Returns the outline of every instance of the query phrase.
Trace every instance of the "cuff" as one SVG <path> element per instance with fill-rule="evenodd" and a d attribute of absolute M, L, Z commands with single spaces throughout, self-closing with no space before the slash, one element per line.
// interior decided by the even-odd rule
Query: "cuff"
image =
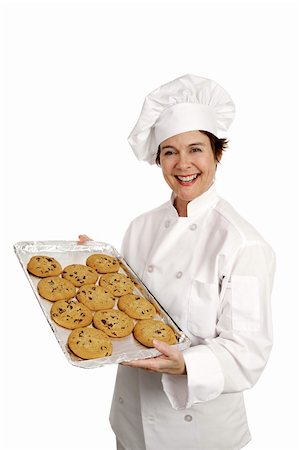
<path fill-rule="evenodd" d="M 187 376 L 181 375 L 162 374 L 162 381 L 163 389 L 174 409 L 182 409 L 189 408 L 195 404 L 208 401 L 217 397 L 222 393 L 224 384 L 224 378 L 219 361 L 207 345 L 198 345 L 184 350 L 183 354 L 186 366 Z"/>

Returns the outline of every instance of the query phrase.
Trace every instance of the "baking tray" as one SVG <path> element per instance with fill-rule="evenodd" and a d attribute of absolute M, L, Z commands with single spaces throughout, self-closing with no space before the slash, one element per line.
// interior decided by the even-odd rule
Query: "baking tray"
<path fill-rule="evenodd" d="M 171 326 L 175 333 L 177 338 L 177 344 L 173 345 L 179 350 L 183 350 L 191 345 L 191 341 L 180 329 L 142 282 L 136 274 L 130 267 L 125 260 L 112 245 L 102 242 L 90 241 L 80 244 L 76 241 L 24 241 L 14 244 L 14 250 L 44 314 L 63 352 L 70 363 L 76 366 L 84 368 L 94 368 L 103 366 L 109 364 L 158 356 L 160 353 L 154 348 L 148 348 L 139 343 L 134 338 L 132 334 L 123 338 L 111 338 L 113 346 L 113 352 L 111 356 L 102 358 L 83 360 L 72 353 L 68 347 L 67 340 L 70 333 L 72 331 L 59 326 L 51 319 L 50 312 L 53 302 L 43 299 L 39 294 L 37 290 L 37 284 L 41 279 L 30 274 L 27 270 L 27 264 L 32 256 L 39 255 L 51 256 L 58 260 L 62 267 L 72 264 L 85 264 L 87 258 L 90 254 L 97 253 L 104 253 L 117 258 L 120 264 L 120 268 L 119 273 L 123 273 L 129 276 L 133 281 L 135 285 L 134 294 L 143 296 L 156 306 L 157 315 L 153 318 L 158 319 Z"/>

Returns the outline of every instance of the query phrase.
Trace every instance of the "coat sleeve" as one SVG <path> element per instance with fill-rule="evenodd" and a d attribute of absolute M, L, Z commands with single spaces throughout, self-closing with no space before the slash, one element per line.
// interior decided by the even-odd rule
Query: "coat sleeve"
<path fill-rule="evenodd" d="M 220 294 L 220 302 L 218 319 L 216 327 L 216 338 L 206 339 L 204 344 L 191 347 L 183 351 L 187 372 L 187 376 L 182 376 L 163 374 L 162 379 L 163 388 L 170 402 L 175 409 L 188 408 L 197 403 L 208 401 L 224 393 L 231 393 L 238 392 L 251 388 L 258 380 L 267 362 L 272 346 L 272 331 L 270 299 L 275 268 L 275 257 L 273 251 L 266 243 L 252 242 L 243 246 L 237 253 L 230 265 L 230 270 L 223 279 Z"/>

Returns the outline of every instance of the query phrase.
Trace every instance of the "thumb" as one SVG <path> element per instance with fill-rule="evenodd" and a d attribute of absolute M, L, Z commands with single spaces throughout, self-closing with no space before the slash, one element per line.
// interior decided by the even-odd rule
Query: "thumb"
<path fill-rule="evenodd" d="M 153 344 L 156 349 L 160 352 L 166 356 L 171 356 L 173 355 L 173 351 L 174 349 L 168 344 L 164 342 L 154 339 L 153 340 Z"/>

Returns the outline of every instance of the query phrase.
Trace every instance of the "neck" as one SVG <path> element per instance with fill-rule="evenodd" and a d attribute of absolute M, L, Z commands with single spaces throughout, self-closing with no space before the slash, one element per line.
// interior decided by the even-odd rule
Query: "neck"
<path fill-rule="evenodd" d="M 176 198 L 174 202 L 174 206 L 178 213 L 179 217 L 187 217 L 187 206 L 189 202 L 187 201 L 180 200 L 179 198 Z"/>
<path fill-rule="evenodd" d="M 193 200 L 183 200 L 176 196 L 173 202 L 173 205 L 175 208 L 180 218 L 181 217 L 188 217 L 188 204 Z M 204 194 L 210 189 L 213 184 L 213 181 L 210 186 L 203 192 L 197 197 L 200 197 Z"/>

